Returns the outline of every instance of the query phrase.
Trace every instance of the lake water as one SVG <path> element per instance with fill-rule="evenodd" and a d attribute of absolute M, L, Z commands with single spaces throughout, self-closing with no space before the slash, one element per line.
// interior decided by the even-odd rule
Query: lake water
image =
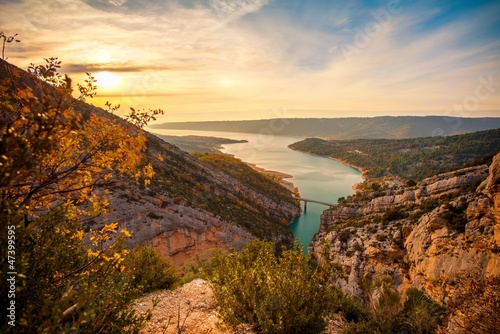
<path fill-rule="evenodd" d="M 235 156 L 243 161 L 251 163 L 268 170 L 277 171 L 292 175 L 294 177 L 286 180 L 293 182 L 298 189 L 302 197 L 330 203 L 337 203 L 338 197 L 347 196 L 353 193 L 352 186 L 362 181 L 361 173 L 356 169 L 328 158 L 316 156 L 291 150 L 287 146 L 292 143 L 302 140 L 304 137 L 289 137 L 274 135 L 268 131 L 264 134 L 255 134 L 222 132 L 158 129 L 154 129 L 150 132 L 167 135 L 194 135 L 220 137 L 240 140 L 245 139 L 248 143 L 225 144 L 221 151 Z M 307 247 L 313 236 L 318 230 L 320 222 L 320 215 L 327 207 L 323 205 L 308 202 L 307 208 L 294 222 L 290 227 L 295 236 Z"/>

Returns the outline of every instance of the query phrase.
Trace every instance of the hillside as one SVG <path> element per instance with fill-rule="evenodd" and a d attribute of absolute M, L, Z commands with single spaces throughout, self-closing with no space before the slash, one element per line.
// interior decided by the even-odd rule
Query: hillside
<path fill-rule="evenodd" d="M 316 138 L 308 138 L 302 141 L 294 143 L 288 147 L 292 149 L 319 155 L 328 156 L 358 167 L 364 171 L 366 177 L 379 177 L 385 175 L 387 171 L 403 179 L 419 181 L 426 177 L 463 167 L 487 156 L 491 157 L 500 151 L 500 129 L 475 132 L 467 134 L 442 137 L 427 137 L 407 139 L 369 139 L 347 140 L 324 140 Z"/>
<path fill-rule="evenodd" d="M 150 125 L 152 129 L 174 129 L 250 133 L 270 133 L 274 135 L 309 137 L 319 137 L 331 139 L 377 139 L 384 138 L 388 139 L 411 138 L 431 136 L 445 136 L 492 129 L 500 128 L 500 118 L 465 118 L 442 116 L 427 116 L 423 117 L 411 116 L 404 116 L 396 117 L 385 116 L 369 118 L 324 118 L 320 119 L 310 118 L 289 118 L 262 120 L 194 122 L 175 122 Z"/>
<path fill-rule="evenodd" d="M 109 192 L 110 207 L 107 214 L 96 217 L 86 223 L 86 229 L 95 228 L 109 222 L 118 222 L 120 228 L 128 228 L 134 235 L 127 242 L 130 248 L 137 243 L 148 243 L 156 246 L 164 256 L 168 257 L 178 265 L 195 254 L 214 247 L 240 247 L 250 239 L 257 237 L 291 246 L 293 242 L 293 236 L 288 227 L 300 210 L 298 205 L 293 202 L 291 195 L 285 188 L 275 183 L 270 183 L 266 190 L 262 187 L 255 189 L 241 183 L 229 175 L 199 160 L 152 134 L 145 132 L 147 149 L 145 159 L 141 164 L 151 163 L 155 173 L 150 185 L 137 184 L 135 180 L 118 176 L 114 176 L 119 181 L 95 189 L 101 193 Z M 47 84 L 41 83 L 33 76 L 3 61 L 0 61 L 0 78 L 8 79 L 10 70 L 16 79 L 16 85 L 34 87 L 34 94 L 53 94 L 52 89 Z M 83 102 L 74 100 L 71 104 L 74 111 L 83 116 L 83 120 L 89 119 L 92 115 L 105 118 L 124 126 L 126 122 L 102 109 Z M 275 191 L 283 193 L 282 198 L 275 198 Z M 57 95 L 48 99 L 57 100 Z"/>
<path fill-rule="evenodd" d="M 342 201 L 339 205 L 324 212 L 321 218 L 320 232 L 315 237 L 309 249 L 324 261 L 334 260 L 343 270 L 344 276 L 336 276 L 338 285 L 369 305 L 376 305 L 383 291 L 397 291 L 404 294 L 410 287 L 423 289 L 446 310 L 448 333 L 492 333 L 493 328 L 499 329 L 495 314 L 499 311 L 500 243 L 500 153 L 490 165 L 479 165 L 426 178 L 412 187 L 396 186 L 389 180 L 378 180 L 378 191 L 368 190 L 357 193 Z"/>
<path fill-rule="evenodd" d="M 364 306 L 337 293 L 333 304 L 341 302 L 340 307 L 327 314 L 328 326 L 322 333 L 495 333 L 499 330 L 497 319 L 500 298 L 498 256 L 500 248 L 498 206 L 499 197 L 500 155 L 496 155 L 490 165 L 478 165 L 430 177 L 411 187 L 397 186 L 388 178 L 369 181 L 377 184 L 378 191 L 359 191 L 322 215 L 320 228 L 309 248 L 310 253 L 331 273 L 327 276 L 348 295 L 355 296 Z M 232 330 L 215 324 L 216 315 L 220 307 L 216 285 L 200 280 L 196 280 L 175 291 L 156 292 L 138 301 L 136 308 L 142 312 L 159 297 L 159 308 L 153 311 L 153 319 L 147 323 L 145 333 L 153 333 L 162 330 L 168 333 L 177 333 L 177 326 L 182 325 L 185 331 L 200 333 L 256 333 L 251 321 L 240 321 Z M 259 261 L 252 258 L 243 283 L 250 279 L 257 270 Z M 231 280 L 226 289 L 236 285 L 240 288 L 239 293 L 252 294 L 260 285 L 252 285 L 246 289 Z M 270 265 L 264 273 L 275 283 L 284 271 L 275 272 Z M 278 304 L 285 289 L 278 289 L 274 302 Z M 288 298 L 294 299 L 300 292 L 295 290 Z M 296 263 L 291 277 L 296 275 L 298 269 Z M 300 303 L 283 304 L 299 307 Z M 205 278 L 211 281 L 213 276 Z"/>

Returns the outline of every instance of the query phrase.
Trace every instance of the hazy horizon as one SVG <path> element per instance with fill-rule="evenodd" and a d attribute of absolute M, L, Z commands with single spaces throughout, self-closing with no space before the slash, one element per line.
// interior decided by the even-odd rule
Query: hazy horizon
<path fill-rule="evenodd" d="M 157 125 L 163 123 L 173 123 L 206 122 L 233 122 L 256 121 L 262 121 L 284 119 L 295 119 L 299 120 L 316 119 L 337 119 L 360 118 L 370 118 L 393 117 L 430 117 L 457 118 L 476 119 L 493 118 L 497 119 L 500 118 L 500 113 L 494 111 L 490 112 L 495 115 L 489 116 L 458 116 L 439 114 L 429 114 L 423 115 L 409 114 L 391 115 L 383 114 L 385 115 L 361 116 L 349 116 L 327 117 L 280 117 L 259 118 L 241 119 L 220 119 L 195 120 L 197 119 L 189 120 L 184 120 L 180 121 L 160 119 L 159 121 L 153 122 L 149 125 Z"/>
<path fill-rule="evenodd" d="M 17 33 L 21 43 L 8 44 L 5 51 L 8 61 L 24 69 L 31 63 L 42 64 L 43 58 L 58 57 L 62 62 L 61 72 L 69 74 L 75 82 L 83 82 L 87 71 L 96 76 L 99 93 L 90 103 L 101 106 L 107 101 L 122 105 L 122 114 L 130 108 L 162 108 L 166 113 L 158 122 L 271 119 L 276 118 L 322 118 L 411 116 L 500 117 L 500 2 L 489 0 L 472 2 L 393 0 L 389 1 L 345 0 L 334 1 L 264 0 L 143 0 L 0 0 L 0 30 L 9 36 Z"/>

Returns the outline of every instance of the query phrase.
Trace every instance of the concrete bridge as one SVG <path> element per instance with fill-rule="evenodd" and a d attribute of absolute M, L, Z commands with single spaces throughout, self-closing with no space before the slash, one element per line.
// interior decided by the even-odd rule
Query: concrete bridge
<path fill-rule="evenodd" d="M 294 196 L 293 198 L 297 200 L 303 201 L 304 203 L 304 209 L 308 208 L 307 207 L 307 204 L 308 202 L 315 203 L 327 206 L 331 207 L 330 208 L 336 205 L 335 203 L 330 203 L 322 201 L 315 200 L 301 197 L 298 197 Z"/>

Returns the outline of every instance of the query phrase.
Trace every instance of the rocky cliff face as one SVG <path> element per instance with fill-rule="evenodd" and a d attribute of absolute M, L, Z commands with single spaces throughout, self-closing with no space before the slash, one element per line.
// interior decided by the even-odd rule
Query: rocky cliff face
<path fill-rule="evenodd" d="M 285 195 L 277 197 L 268 193 L 245 186 L 230 176 L 204 163 L 174 146 L 149 133 L 144 133 L 147 140 L 147 150 L 142 158 L 144 165 L 151 163 L 155 172 L 151 185 L 139 185 L 133 180 L 115 175 L 113 179 L 114 184 L 103 189 L 94 190 L 109 193 L 109 213 L 103 216 L 96 217 L 86 223 L 86 229 L 97 228 L 108 222 L 119 222 L 119 228 L 127 228 L 134 233 L 129 246 L 139 243 L 147 243 L 157 246 L 163 254 L 169 257 L 178 265 L 191 255 L 215 247 L 239 247 L 253 238 L 258 237 L 287 245 L 293 245 L 293 235 L 287 225 L 300 213 L 300 208 L 286 189 L 280 189 Z M 31 88 L 35 97 L 43 101 L 42 96 L 48 95 L 47 101 L 58 105 L 61 92 L 54 91 L 49 84 L 41 81 L 36 77 L 0 59 L 0 78 L 14 77 L 19 85 Z M 126 121 L 109 112 L 80 101 L 74 100 L 68 96 L 68 105 L 85 120 L 94 115 L 105 118 L 125 127 Z M 271 183 L 270 187 L 279 186 Z"/>
<path fill-rule="evenodd" d="M 118 222 L 120 227 L 129 229 L 133 234 L 128 246 L 132 246 L 139 243 L 147 243 L 156 247 L 178 267 L 186 260 L 197 253 L 202 253 L 211 248 L 239 248 L 252 239 L 257 237 L 292 247 L 294 238 L 288 226 L 300 212 L 300 205 L 293 200 L 291 191 L 288 198 L 277 198 L 246 186 L 219 170 L 203 162 L 152 134 L 146 132 L 147 144 L 147 160 L 153 165 L 155 174 L 149 186 L 140 186 L 131 180 L 121 180 L 120 184 L 110 189 L 110 212 L 104 217 L 96 217 L 88 227 L 97 228 L 106 222 Z M 100 109 L 78 101 L 74 109 L 85 115 L 94 113 L 108 117 L 116 117 Z"/>
<path fill-rule="evenodd" d="M 171 260 L 178 268 L 188 259 L 196 254 L 204 252 L 212 248 L 227 248 L 234 247 L 238 249 L 251 240 L 255 238 L 255 236 L 234 224 L 215 216 L 211 213 L 182 205 L 175 204 L 172 199 L 166 196 L 157 194 L 149 195 L 147 190 L 142 190 L 134 186 L 129 185 L 115 188 L 110 198 L 110 206 L 113 210 L 104 217 L 98 220 L 99 224 L 118 221 L 121 228 L 126 228 L 132 232 L 132 237 L 128 242 L 128 246 L 132 247 L 136 244 L 147 243 L 157 248 L 160 253 Z"/>
<path fill-rule="evenodd" d="M 148 153 L 156 173 L 150 186 L 140 186 L 125 180 L 119 185 L 111 189 L 110 200 L 110 212 L 104 217 L 97 217 L 90 227 L 94 228 L 108 222 L 118 222 L 121 229 L 125 228 L 134 233 L 128 243 L 129 247 L 141 243 L 147 243 L 155 247 L 178 267 L 191 257 L 213 248 L 240 248 L 249 241 L 257 237 L 266 238 L 280 244 L 291 245 L 293 241 L 293 236 L 287 225 L 300 213 L 300 207 L 293 203 L 274 198 L 270 198 L 243 185 L 234 179 L 173 146 L 151 135 L 147 135 L 151 143 Z M 263 237 L 262 229 L 267 229 L 268 233 Z"/>
<path fill-rule="evenodd" d="M 414 187 L 397 187 L 377 192 L 360 193 L 348 199 L 346 203 L 325 211 L 322 217 L 320 231 L 315 237 L 309 249 L 324 261 L 329 260 L 340 263 L 346 276 L 336 279 L 345 290 L 360 298 L 366 297 L 359 283 L 361 277 L 375 278 L 389 275 L 393 287 L 403 293 L 410 287 L 422 288 L 432 297 L 446 306 L 454 292 L 447 284 L 449 278 L 464 274 L 473 274 L 482 279 L 500 275 L 500 153 L 494 159 L 490 166 L 471 167 L 425 179 Z"/>

